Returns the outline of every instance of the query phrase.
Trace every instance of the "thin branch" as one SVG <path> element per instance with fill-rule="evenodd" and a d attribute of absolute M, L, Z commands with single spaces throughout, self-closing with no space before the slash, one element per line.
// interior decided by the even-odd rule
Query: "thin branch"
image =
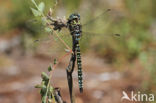
<path fill-rule="evenodd" d="M 70 52 L 68 53 L 67 53 L 61 57 L 60 57 L 58 61 L 53 67 L 54 70 L 58 64 L 67 56 L 72 53 Z"/>
<path fill-rule="evenodd" d="M 73 36 L 72 38 L 73 42 L 72 45 L 73 43 L 72 48 L 73 53 L 71 54 L 71 58 L 69 62 L 69 64 L 66 70 L 67 74 L 68 85 L 69 87 L 70 97 L 71 103 L 75 103 L 75 97 L 73 87 L 73 81 L 72 74 L 75 67 L 76 56 L 76 52 L 75 48 L 76 48 L 75 38 Z"/>

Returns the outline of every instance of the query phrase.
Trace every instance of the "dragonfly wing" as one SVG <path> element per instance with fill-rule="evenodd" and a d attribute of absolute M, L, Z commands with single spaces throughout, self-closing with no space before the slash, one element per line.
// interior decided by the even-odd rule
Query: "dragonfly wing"
<path fill-rule="evenodd" d="M 120 34 L 116 33 L 98 33 L 88 32 L 84 32 L 83 30 L 82 35 L 82 39 L 90 38 L 93 37 L 97 36 L 100 37 L 98 36 L 102 37 L 117 37 L 115 38 L 122 36 Z M 105 38 L 107 39 L 109 38 Z"/>
<path fill-rule="evenodd" d="M 98 19 L 105 15 L 107 12 L 111 11 L 111 9 L 106 9 L 108 10 L 103 10 L 105 11 L 96 17 L 88 21 L 87 23 L 81 25 L 84 26 L 88 25 L 94 22 Z"/>
<path fill-rule="evenodd" d="M 26 21 L 25 24 L 27 31 L 31 33 L 36 35 L 37 34 L 43 32 L 44 32 L 44 28 L 46 28 L 41 24 L 43 23 L 39 22 L 40 21 L 36 19 L 33 19 Z"/>
<path fill-rule="evenodd" d="M 117 24 L 118 18 L 119 20 L 118 16 L 115 16 L 116 12 L 117 11 L 108 9 L 106 10 L 105 10 L 99 15 L 95 17 L 93 17 L 93 19 L 89 20 L 88 22 L 83 24 L 82 26 L 82 30 L 83 34 L 81 35 L 90 34 L 91 34 L 91 36 L 97 35 L 101 35 L 104 36 L 104 34 L 108 34 L 105 36 L 114 36 L 113 34 L 117 35 L 115 36 L 120 36 L 119 34 L 121 33 L 112 33 L 112 30 L 114 30 L 114 28 L 118 26 Z M 109 14 L 111 13 L 111 15 L 108 15 Z M 85 31 L 90 31 L 88 32 Z M 105 15 L 106 13 L 107 15 Z M 116 31 L 118 31 L 117 29 Z M 92 18 L 92 15 L 91 17 Z"/>

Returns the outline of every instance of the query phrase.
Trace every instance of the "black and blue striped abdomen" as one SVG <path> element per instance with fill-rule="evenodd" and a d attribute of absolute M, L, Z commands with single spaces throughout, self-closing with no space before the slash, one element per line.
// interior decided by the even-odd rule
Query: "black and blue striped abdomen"
<path fill-rule="evenodd" d="M 77 61 L 78 73 L 78 81 L 80 92 L 83 92 L 83 83 L 82 70 L 81 57 L 80 48 L 79 43 L 77 43 L 76 48 Z"/>

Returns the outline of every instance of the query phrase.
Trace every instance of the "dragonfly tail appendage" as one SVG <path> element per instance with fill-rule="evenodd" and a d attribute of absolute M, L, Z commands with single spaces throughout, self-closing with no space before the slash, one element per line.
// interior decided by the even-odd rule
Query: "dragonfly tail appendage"
<path fill-rule="evenodd" d="M 80 93 L 84 92 L 83 91 L 83 82 L 82 71 L 81 58 L 80 47 L 78 42 L 76 49 L 77 48 L 76 50 L 77 54 L 77 59 L 78 73 L 78 80 Z"/>

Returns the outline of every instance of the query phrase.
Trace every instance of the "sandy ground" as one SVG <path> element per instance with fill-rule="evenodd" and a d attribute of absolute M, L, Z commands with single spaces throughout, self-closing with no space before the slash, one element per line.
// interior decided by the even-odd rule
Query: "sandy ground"
<path fill-rule="evenodd" d="M 83 56 L 82 62 L 83 60 L 84 76 L 84 93 L 82 94 L 79 93 L 78 88 L 77 78 L 77 74 L 76 69 L 73 74 L 74 80 L 74 87 L 76 95 L 76 103 L 121 103 L 122 91 L 130 92 L 132 90 L 136 91 L 135 90 L 139 88 L 140 82 L 139 77 L 137 74 L 133 74 L 133 72 L 129 71 L 122 72 L 122 73 L 111 67 L 107 64 L 101 59 L 89 56 Z M 2 66 L 0 70 L 0 103 L 40 103 L 40 98 L 39 89 L 34 88 L 34 85 L 39 84 L 40 84 L 41 80 L 40 74 L 44 71 L 47 72 L 47 69 L 46 69 L 51 62 L 51 59 L 40 56 L 14 56 L 1 55 L 1 57 L 9 58 L 5 61 L 8 61 L 10 65 L 6 66 Z M 53 72 L 52 81 L 51 81 L 53 86 L 61 88 L 61 92 L 64 100 L 68 103 L 69 103 L 68 87 L 67 84 L 65 67 L 68 65 L 67 61 L 69 57 L 66 57 L 58 66 Z M 127 99 L 126 101 L 122 101 L 122 103 L 128 103 Z"/>

